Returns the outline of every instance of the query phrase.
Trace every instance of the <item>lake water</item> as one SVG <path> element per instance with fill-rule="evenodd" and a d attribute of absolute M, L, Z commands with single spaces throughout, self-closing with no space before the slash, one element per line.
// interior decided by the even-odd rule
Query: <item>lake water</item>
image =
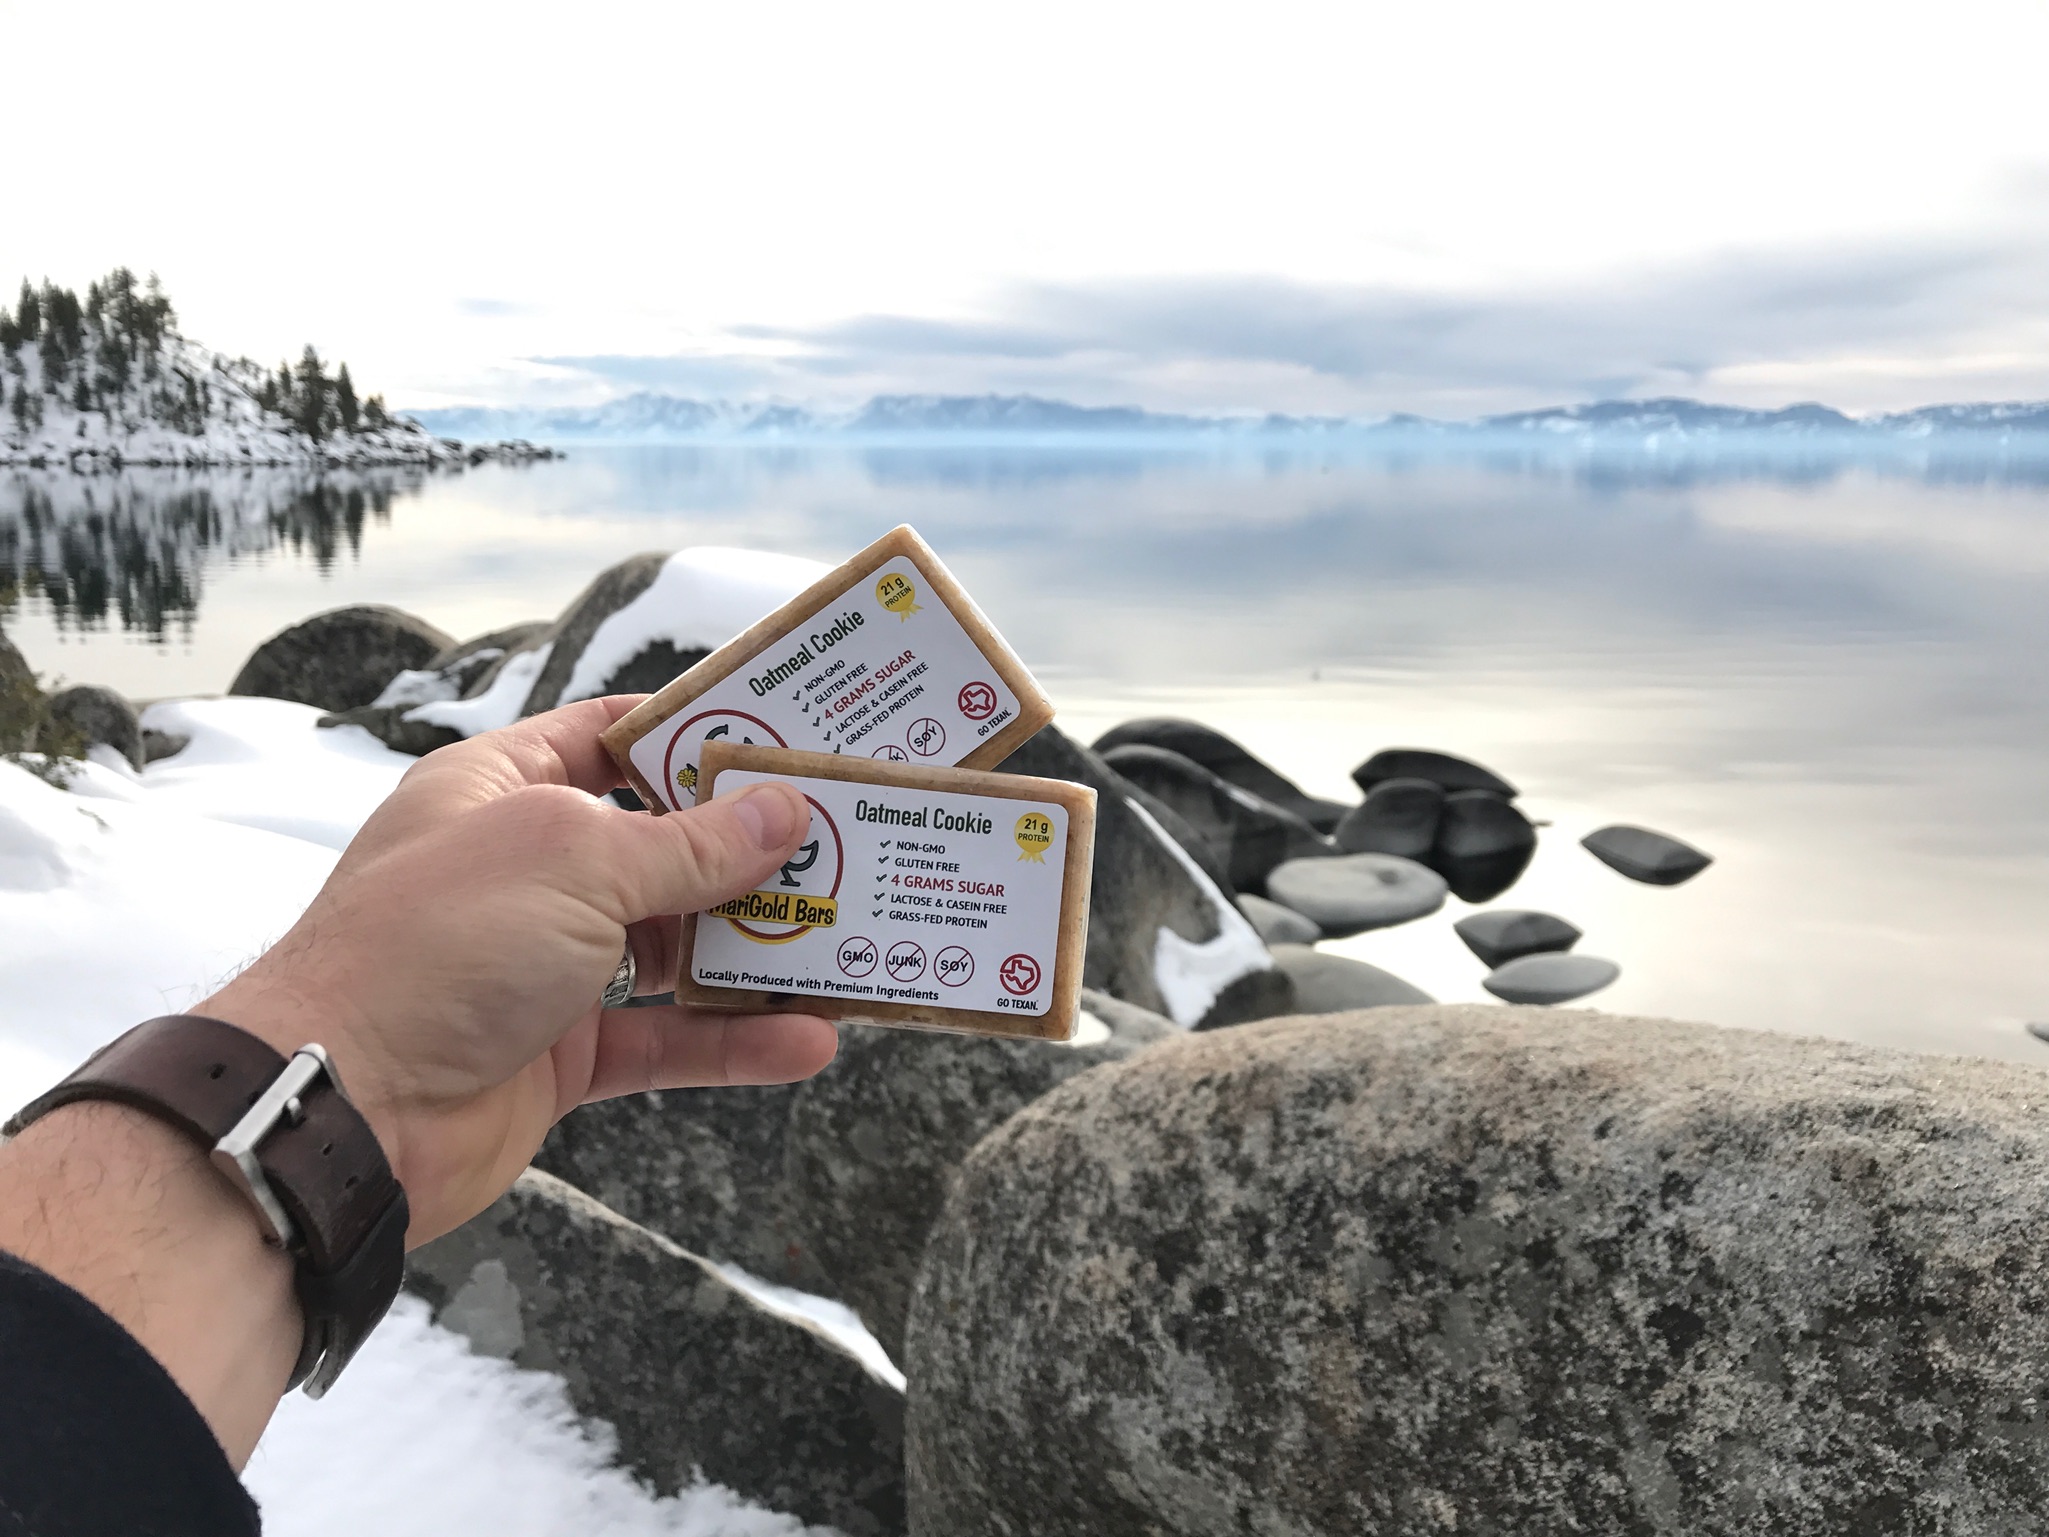
<path fill-rule="evenodd" d="M 151 472 L 90 481 L 0 476 L 0 570 L 37 568 L 4 617 L 9 634 L 45 675 L 109 684 L 137 698 L 222 690 L 255 642 L 319 609 L 358 600 L 396 603 L 459 635 L 558 612 L 601 567 L 634 551 L 739 544 L 836 561 L 900 521 L 925 533 L 1049 688 L 1068 731 L 1086 739 L 1131 714 L 1184 713 L 1236 735 L 1314 792 L 1349 794 L 1348 769 L 1383 745 L 1430 745 L 1476 757 L 1520 784 L 1529 814 L 1552 821 L 1534 867 L 1504 903 L 1552 909 L 1586 929 L 1580 949 L 1618 960 L 1624 975 L 1593 1007 L 2049 1062 L 2023 1022 L 2049 1018 L 2049 489 L 2028 475 L 1839 464 L 1667 468 L 1541 460 L 1449 462 L 1112 448 L 582 448 L 558 464 L 323 483 L 283 473 L 213 477 Z M 1445 915 L 1331 947 L 1390 967 L 1445 999 L 1481 999 L 1479 966 L 1452 935 Z M 1717 856 L 1708 873 L 1671 891 L 1630 884 L 1576 847 L 1579 834 L 1613 820 L 1675 832 Z"/>

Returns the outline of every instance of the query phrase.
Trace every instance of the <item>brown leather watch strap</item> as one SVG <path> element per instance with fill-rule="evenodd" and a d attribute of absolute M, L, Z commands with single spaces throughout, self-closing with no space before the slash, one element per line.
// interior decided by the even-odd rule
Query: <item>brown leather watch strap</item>
<path fill-rule="evenodd" d="M 311 1047 L 289 1060 L 260 1039 L 226 1022 L 189 1014 L 152 1019 L 121 1036 L 8 1121 L 10 1136 L 61 1105 L 110 1099 L 165 1120 L 211 1152 L 216 1163 L 255 1202 L 269 1238 L 290 1248 L 296 1262 L 296 1292 L 304 1315 L 305 1338 L 291 1385 L 310 1379 L 308 1393 L 323 1393 L 387 1310 L 401 1282 L 408 1203 L 370 1127 L 346 1097 L 323 1052 Z M 289 1088 L 301 1077 L 305 1086 L 275 1099 L 276 1117 L 253 1127 L 244 1122 L 275 1085 Z"/>

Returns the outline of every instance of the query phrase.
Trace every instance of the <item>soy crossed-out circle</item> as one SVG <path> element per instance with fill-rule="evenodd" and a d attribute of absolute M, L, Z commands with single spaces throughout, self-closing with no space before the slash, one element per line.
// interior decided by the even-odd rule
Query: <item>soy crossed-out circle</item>
<path fill-rule="evenodd" d="M 975 969 L 973 956 L 965 947 L 954 945 L 940 950 L 934 958 L 934 969 L 938 979 L 944 986 L 957 987 L 966 984 L 972 977 Z"/>

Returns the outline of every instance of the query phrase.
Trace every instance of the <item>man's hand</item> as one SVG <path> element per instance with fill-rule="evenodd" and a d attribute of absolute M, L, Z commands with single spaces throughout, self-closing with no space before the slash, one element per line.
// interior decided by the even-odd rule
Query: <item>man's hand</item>
<path fill-rule="evenodd" d="M 656 1088 L 792 1082 L 825 1067 L 836 1049 L 834 1027 L 808 1015 L 734 1016 L 673 1007 L 601 1010 L 597 1001 L 631 940 L 643 994 L 671 990 L 678 966 L 678 917 L 755 888 L 795 851 L 809 828 L 809 806 L 793 789 L 767 784 L 665 817 L 624 811 L 598 797 L 621 782 L 597 735 L 639 700 L 633 696 L 582 702 L 437 751 L 413 768 L 351 843 L 316 900 L 279 944 L 195 1011 L 258 1033 L 285 1054 L 316 1040 L 330 1051 L 347 1090 L 376 1131 L 412 1205 L 411 1245 L 426 1242 L 480 1212 L 523 1171 L 555 1120 L 586 1101 Z"/>

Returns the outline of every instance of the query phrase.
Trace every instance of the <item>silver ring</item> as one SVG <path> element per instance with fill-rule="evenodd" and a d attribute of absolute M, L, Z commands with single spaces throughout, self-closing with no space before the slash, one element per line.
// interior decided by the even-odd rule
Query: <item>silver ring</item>
<path fill-rule="evenodd" d="M 607 1009 L 622 1007 L 634 996 L 637 979 L 637 966 L 632 945 L 629 940 L 626 946 L 621 960 L 610 982 L 601 995 L 600 1006 Z"/>

